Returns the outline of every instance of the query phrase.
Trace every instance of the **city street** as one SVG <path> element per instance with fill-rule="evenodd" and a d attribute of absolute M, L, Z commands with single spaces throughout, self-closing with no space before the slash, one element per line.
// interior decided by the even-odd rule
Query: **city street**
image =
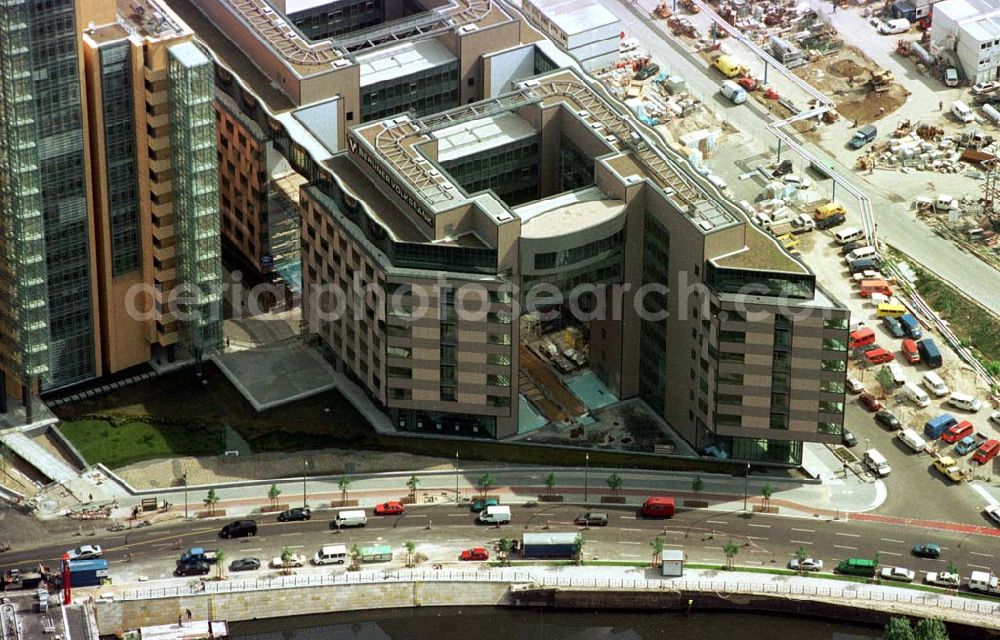
<path fill-rule="evenodd" d="M 428 563 L 458 565 L 458 553 L 467 547 L 484 546 L 491 550 L 500 537 L 518 538 L 524 532 L 582 531 L 587 559 L 645 561 L 651 557 L 650 541 L 663 534 L 666 548 L 683 548 L 689 562 L 720 564 L 724 562 L 723 546 L 731 540 L 742 546 L 735 560 L 738 565 L 784 567 L 799 547 L 826 563 L 826 571 L 846 557 L 873 557 L 877 553 L 882 564 L 904 566 L 921 572 L 946 570 L 948 563 L 956 563 L 961 573 L 995 568 L 997 548 L 996 537 L 949 531 L 931 531 L 915 527 L 888 527 L 878 522 L 810 518 L 732 511 L 680 509 L 674 518 L 667 520 L 638 519 L 634 508 L 589 507 L 609 514 L 609 526 L 584 529 L 573 526 L 573 519 L 589 509 L 574 505 L 512 505 L 513 522 L 498 528 L 473 524 L 475 517 L 466 504 L 415 507 L 400 517 L 370 517 L 366 528 L 330 531 L 331 510 L 317 511 L 309 522 L 277 523 L 274 516 L 260 517 L 258 536 L 236 540 L 219 540 L 216 533 L 228 518 L 173 524 L 111 534 L 99 531 L 96 536 L 84 536 L 75 543 L 101 543 L 116 583 L 150 579 L 169 579 L 176 558 L 190 546 L 224 550 L 226 564 L 241 557 L 257 557 L 265 564 L 285 547 L 310 558 L 321 545 L 338 543 L 348 545 L 388 544 L 394 548 L 393 568 L 401 565 L 404 557 L 403 543 L 413 541 Z M 47 544 L 33 551 L 4 554 L 3 565 L 24 567 L 40 561 L 53 565 L 68 545 Z M 915 559 L 909 551 L 915 543 L 935 542 L 943 546 L 941 559 Z M 343 571 L 344 567 L 304 568 L 296 571 Z M 268 574 L 269 570 L 263 569 L 246 575 Z"/>

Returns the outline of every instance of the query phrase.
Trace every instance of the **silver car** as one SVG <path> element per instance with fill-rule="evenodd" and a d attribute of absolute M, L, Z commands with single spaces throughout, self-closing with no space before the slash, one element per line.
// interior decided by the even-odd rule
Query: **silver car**
<path fill-rule="evenodd" d="M 905 582 L 912 582 L 915 577 L 915 571 L 902 567 L 897 567 L 889 566 L 883 568 L 880 574 L 882 579 Z"/>
<path fill-rule="evenodd" d="M 796 571 L 818 572 L 823 570 L 823 561 L 815 558 L 808 557 L 801 560 L 797 558 L 792 559 L 789 563 L 789 568 Z"/>
<path fill-rule="evenodd" d="M 86 544 L 70 550 L 66 552 L 70 561 L 96 559 L 102 557 L 103 551 L 100 545 L 92 544 Z"/>

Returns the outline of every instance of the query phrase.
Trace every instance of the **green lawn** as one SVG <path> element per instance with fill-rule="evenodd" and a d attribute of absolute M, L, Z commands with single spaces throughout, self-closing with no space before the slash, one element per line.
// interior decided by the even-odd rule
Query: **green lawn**
<path fill-rule="evenodd" d="M 161 426 L 137 420 L 112 421 L 93 419 L 83 419 L 61 423 L 59 429 L 77 448 L 89 463 L 102 462 L 112 468 L 118 467 L 149 459 L 180 455 L 209 455 L 218 453 L 222 443 L 222 432 L 220 428 L 209 427 Z"/>

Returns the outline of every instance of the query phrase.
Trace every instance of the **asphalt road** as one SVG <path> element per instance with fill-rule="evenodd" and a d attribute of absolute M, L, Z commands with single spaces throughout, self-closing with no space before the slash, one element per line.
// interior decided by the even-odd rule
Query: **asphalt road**
<path fill-rule="evenodd" d="M 667 548 L 683 548 L 690 562 L 722 563 L 725 558 L 722 548 L 730 540 L 742 545 L 735 563 L 745 565 L 784 566 L 800 546 L 832 568 L 838 560 L 850 557 L 873 557 L 877 552 L 884 565 L 896 564 L 920 571 L 942 571 L 953 561 L 965 576 L 972 570 L 993 570 L 999 550 L 996 537 L 930 531 L 913 527 L 892 527 L 870 522 L 814 519 L 765 514 L 682 509 L 670 520 L 637 519 L 634 508 L 606 509 L 610 517 L 609 526 L 583 530 L 586 557 L 638 561 L 650 558 L 649 542 L 657 535 L 664 535 Z M 101 543 L 111 566 L 111 575 L 122 581 L 136 580 L 138 575 L 167 579 L 177 556 L 187 547 L 200 546 L 223 549 L 227 562 L 250 555 L 265 561 L 280 554 L 283 546 L 310 557 L 322 544 L 389 544 L 398 549 L 409 539 L 434 563 L 456 562 L 461 549 L 474 546 L 491 547 L 501 537 L 517 537 L 525 531 L 577 531 L 571 520 L 586 509 L 572 505 L 512 506 L 513 522 L 500 528 L 476 525 L 467 505 L 414 507 L 401 517 L 369 517 L 368 527 L 335 533 L 328 528 L 334 511 L 316 511 L 311 522 L 277 523 L 273 517 L 259 520 L 259 535 L 241 540 L 219 540 L 216 535 L 224 521 L 180 523 L 137 529 L 126 533 L 102 533 L 77 539 L 78 543 Z M 3 554 L 2 567 L 27 567 L 40 561 L 53 564 L 67 546 L 49 544 L 35 550 Z M 909 553 L 914 543 L 935 542 L 943 547 L 941 560 L 917 559 Z"/>

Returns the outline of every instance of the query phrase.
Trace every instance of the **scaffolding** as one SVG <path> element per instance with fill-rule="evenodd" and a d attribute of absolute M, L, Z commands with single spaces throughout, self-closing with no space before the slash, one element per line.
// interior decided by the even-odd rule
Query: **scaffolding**
<path fill-rule="evenodd" d="M 37 141 L 36 108 L 31 60 L 32 53 L 26 3 L 4 3 L 0 8 L 0 364 L 29 388 L 35 379 L 46 380 L 50 378 L 47 273 L 44 219 L 42 211 L 41 170 Z"/>

